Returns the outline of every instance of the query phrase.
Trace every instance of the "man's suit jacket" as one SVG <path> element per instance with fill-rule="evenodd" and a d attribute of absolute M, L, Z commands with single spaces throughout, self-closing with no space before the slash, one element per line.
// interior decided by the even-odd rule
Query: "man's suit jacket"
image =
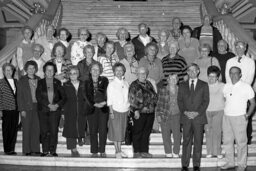
<path fill-rule="evenodd" d="M 47 85 L 46 80 L 45 78 L 38 81 L 38 85 L 36 91 L 36 96 L 38 104 L 38 110 L 44 112 L 49 112 L 50 110 L 48 106 L 50 103 L 48 99 Z M 57 110 L 60 110 L 64 103 L 63 89 L 60 81 L 54 78 L 53 83 L 54 92 L 53 99 L 53 103 L 51 104 L 58 104 L 59 106 Z"/>
<path fill-rule="evenodd" d="M 203 81 L 198 79 L 193 96 L 190 90 L 189 83 L 189 81 L 184 82 L 180 84 L 178 92 L 178 105 L 181 112 L 181 123 L 184 123 L 189 120 L 187 116 L 183 113 L 186 111 L 193 112 L 197 112 L 200 114 L 194 118 L 194 121 L 199 123 L 202 124 L 207 124 L 206 111 L 207 108 L 209 103 L 209 88 L 207 83 Z"/>

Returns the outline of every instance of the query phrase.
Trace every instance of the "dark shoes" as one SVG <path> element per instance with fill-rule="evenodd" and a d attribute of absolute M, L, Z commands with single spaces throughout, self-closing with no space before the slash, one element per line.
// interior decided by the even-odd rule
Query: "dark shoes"
<path fill-rule="evenodd" d="M 107 158 L 106 153 L 100 153 L 100 157 L 102 158 L 106 158 L 106 156 Z"/>
<path fill-rule="evenodd" d="M 58 157 L 58 154 L 54 152 L 50 153 L 48 152 L 44 152 L 46 153 L 42 153 L 41 156 L 42 157 Z"/>
<path fill-rule="evenodd" d="M 17 155 L 17 153 L 13 151 L 9 151 L 11 152 L 5 152 L 6 155 Z"/>
<path fill-rule="evenodd" d="M 85 143 L 84 139 L 82 138 L 78 138 L 78 144 L 79 146 L 83 146 Z"/>
<path fill-rule="evenodd" d="M 198 166 L 194 166 L 193 169 L 193 171 L 200 171 L 200 167 Z"/>
<path fill-rule="evenodd" d="M 92 153 L 91 158 L 98 158 L 98 154 L 96 153 Z"/>
<path fill-rule="evenodd" d="M 188 171 L 188 167 L 182 167 L 181 171 Z"/>
<path fill-rule="evenodd" d="M 80 157 L 80 155 L 78 151 L 75 151 L 71 150 L 71 156 L 74 157 Z"/>

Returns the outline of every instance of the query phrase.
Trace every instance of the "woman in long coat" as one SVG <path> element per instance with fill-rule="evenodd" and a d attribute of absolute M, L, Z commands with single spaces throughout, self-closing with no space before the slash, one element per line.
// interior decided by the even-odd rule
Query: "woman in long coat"
<path fill-rule="evenodd" d="M 69 71 L 70 77 L 70 81 L 66 82 L 64 85 L 64 102 L 65 100 L 64 109 L 64 116 L 65 120 L 64 125 L 63 136 L 66 137 L 67 146 L 68 147 L 66 148 L 71 150 L 71 156 L 76 157 L 80 156 L 78 152 L 76 146 L 78 141 L 78 145 L 82 145 L 82 140 L 85 136 L 85 129 L 86 121 L 85 112 L 86 108 L 85 107 L 85 103 L 84 86 L 84 82 L 78 80 L 79 75 L 79 71 L 77 66 L 71 66 Z"/>

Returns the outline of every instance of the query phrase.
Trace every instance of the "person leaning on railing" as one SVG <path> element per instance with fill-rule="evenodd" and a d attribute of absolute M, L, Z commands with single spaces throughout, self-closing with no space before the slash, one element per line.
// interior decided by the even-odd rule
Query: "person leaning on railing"
<path fill-rule="evenodd" d="M 32 37 L 34 33 L 33 29 L 28 26 L 26 26 L 22 28 L 22 33 L 24 38 L 20 44 L 17 48 L 16 56 L 16 60 L 18 69 L 18 75 L 19 77 L 25 74 L 24 71 L 24 66 L 27 61 L 31 58 L 33 57 L 33 52 L 32 48 L 33 44 Z"/>

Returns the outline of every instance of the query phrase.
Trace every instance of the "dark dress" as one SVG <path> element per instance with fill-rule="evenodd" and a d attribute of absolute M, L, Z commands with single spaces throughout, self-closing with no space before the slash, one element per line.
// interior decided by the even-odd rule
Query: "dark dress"
<path fill-rule="evenodd" d="M 85 105 L 84 86 L 84 82 L 80 82 L 79 85 L 78 91 L 77 92 L 73 84 L 69 81 L 63 85 L 64 92 L 64 102 L 65 100 L 64 109 L 65 122 L 64 125 L 63 136 L 67 138 L 84 138 L 85 136 L 85 125 L 86 121 L 85 112 Z"/>
<path fill-rule="evenodd" d="M 48 153 L 50 152 L 52 154 L 56 153 L 56 149 L 58 141 L 58 128 L 61 115 L 61 109 L 63 105 L 64 100 L 63 99 L 63 90 L 60 81 L 54 78 L 53 81 L 53 100 L 52 104 L 58 104 L 59 108 L 55 111 L 50 111 L 50 109 L 48 106 L 50 103 L 48 97 L 48 95 L 46 79 L 45 78 L 38 81 L 38 85 L 36 91 L 36 96 L 38 104 L 39 121 L 40 127 L 40 132 L 42 144 L 43 153 Z"/>
<path fill-rule="evenodd" d="M 93 108 L 95 109 L 90 112 L 89 113 L 86 109 L 86 114 L 88 119 L 89 125 L 90 139 L 91 149 L 91 153 L 96 153 L 100 152 L 101 153 L 105 153 L 105 148 L 107 136 L 107 125 L 109 114 L 109 109 L 106 104 L 104 107 L 100 108 L 95 107 Z M 85 93 L 88 100 L 91 104 L 92 106 L 96 103 L 101 103 L 99 102 L 107 101 L 107 97 L 106 92 L 108 84 L 108 80 L 106 77 L 100 76 L 99 75 L 98 82 L 94 85 L 91 75 L 89 78 L 90 79 L 85 81 Z"/>

